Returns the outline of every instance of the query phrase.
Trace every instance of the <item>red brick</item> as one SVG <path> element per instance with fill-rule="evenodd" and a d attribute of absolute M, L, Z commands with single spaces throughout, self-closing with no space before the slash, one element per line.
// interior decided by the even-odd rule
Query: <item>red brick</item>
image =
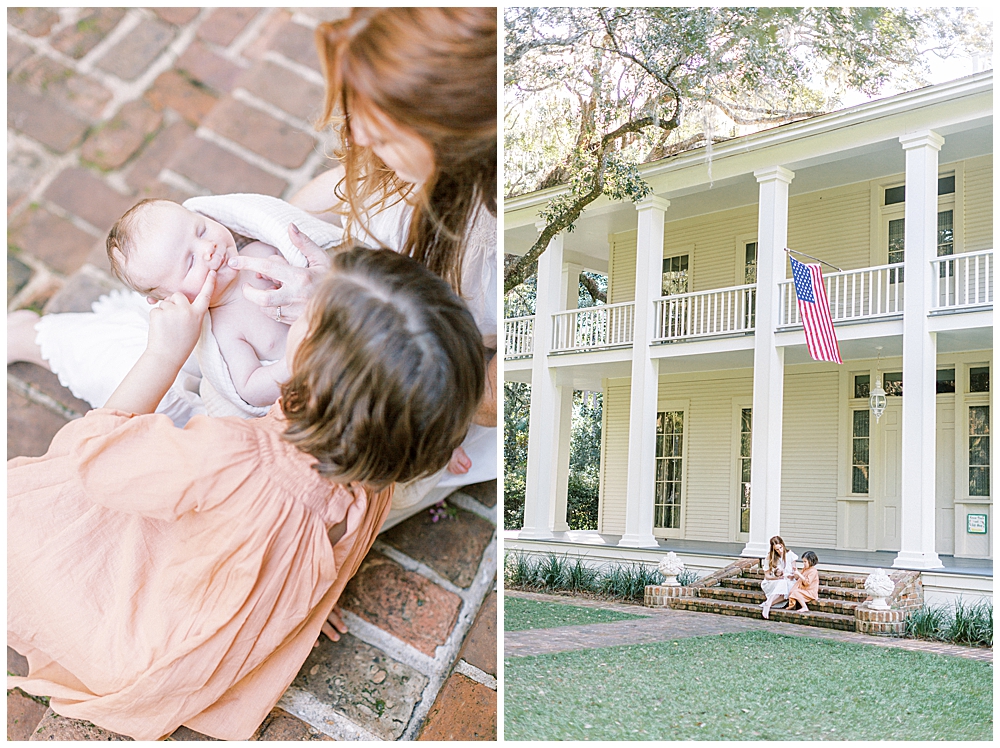
<path fill-rule="evenodd" d="M 98 8 L 89 10 L 74 24 L 63 29 L 52 39 L 51 43 L 54 48 L 75 59 L 80 59 L 98 44 L 118 23 L 125 16 L 125 10 L 120 8 Z"/>
<path fill-rule="evenodd" d="M 136 201 L 147 198 L 156 198 L 168 200 L 178 203 L 182 203 L 189 198 L 195 196 L 195 193 L 191 193 L 174 187 L 158 181 L 152 181 L 143 187 L 136 196 Z"/>
<path fill-rule="evenodd" d="M 177 31 L 173 26 L 155 19 L 143 19 L 140 24 L 104 55 L 97 65 L 100 69 L 126 80 L 134 80 L 140 76 L 175 37 Z"/>
<path fill-rule="evenodd" d="M 48 708 L 43 704 L 32 699 L 18 689 L 14 689 L 7 692 L 7 741 L 28 741 Z"/>
<path fill-rule="evenodd" d="M 184 726 L 180 727 L 169 736 L 170 741 L 216 741 L 219 739 L 202 734 Z"/>
<path fill-rule="evenodd" d="M 381 536 L 384 541 L 408 556 L 429 566 L 459 587 L 468 587 L 473 581 L 484 551 L 489 544 L 495 532 L 493 524 L 476 515 L 461 509 L 456 509 L 456 517 L 444 517 L 435 523 L 429 512 L 421 512 L 387 531 Z"/>
<path fill-rule="evenodd" d="M 90 404 L 74 396 L 71 391 L 60 384 L 58 376 L 49 370 L 28 362 L 16 362 L 8 366 L 8 374 L 31 386 L 67 408 L 81 415 L 92 409 Z M 91 311 L 89 303 L 84 309 L 75 309 L 71 311 Z"/>
<path fill-rule="evenodd" d="M 179 146 L 183 142 L 194 133 L 194 128 L 183 121 L 179 121 L 165 128 L 157 134 L 155 138 L 148 142 L 129 168 L 125 178 L 130 187 L 136 190 L 142 189 L 154 181 L 166 162 Z"/>
<path fill-rule="evenodd" d="M 198 125 L 215 105 L 217 100 L 212 94 L 191 82 L 186 76 L 175 70 L 168 70 L 157 77 L 153 85 L 145 94 L 146 100 L 159 110 L 165 107 L 170 107 L 181 115 L 184 119 L 193 124 Z"/>
<path fill-rule="evenodd" d="M 135 203 L 133 199 L 122 195 L 109 187 L 101 180 L 85 169 L 77 167 L 70 167 L 59 173 L 45 192 L 45 197 L 103 232 L 108 231 L 118 218 Z"/>
<path fill-rule="evenodd" d="M 439 587 L 420 575 L 406 570 L 395 562 L 376 552 L 370 552 L 345 591 L 340 605 L 409 644 L 429 656 L 434 657 L 436 647 L 444 643 L 450 634 L 461 607 L 461 598 Z"/>
<path fill-rule="evenodd" d="M 418 740 L 476 740 L 495 741 L 497 737 L 497 693 L 457 672 L 449 677 L 430 711 Z"/>
<path fill-rule="evenodd" d="M 111 98 L 112 94 L 95 80 L 87 76 L 81 75 L 47 57 L 37 56 L 27 61 L 12 78 L 13 83 L 23 86 L 34 93 L 54 102 L 61 107 L 91 121 L 95 121 L 99 119 L 106 104 Z"/>
<path fill-rule="evenodd" d="M 317 119 L 322 112 L 324 89 L 302 77 L 297 73 L 268 61 L 262 61 L 241 80 L 241 86 L 258 97 L 303 120 L 311 122 Z"/>
<path fill-rule="evenodd" d="M 65 419 L 48 409 L 29 400 L 8 386 L 7 397 L 7 460 L 20 456 L 36 457 L 45 454 L 54 435 L 67 423 Z"/>
<path fill-rule="evenodd" d="M 265 172 L 213 144 L 198 137 L 190 137 L 178 150 L 174 157 L 168 162 L 167 167 L 186 177 L 196 184 L 216 194 L 223 194 L 237 192 L 255 192 L 279 197 L 287 186 L 286 181 Z"/>
<path fill-rule="evenodd" d="M 131 738 L 111 732 L 87 722 L 63 717 L 55 713 L 49 707 L 43 717 L 32 739 L 36 741 L 131 741 Z"/>
<path fill-rule="evenodd" d="M 271 49 L 292 60 L 312 68 L 318 72 L 322 72 L 313 30 L 292 21 L 288 21 L 275 34 L 271 43 Z"/>
<path fill-rule="evenodd" d="M 41 208 L 30 209 L 18 217 L 9 228 L 8 237 L 8 244 L 27 252 L 58 272 L 68 275 L 78 269 L 83 263 L 95 241 L 94 237 L 78 228 L 71 223 Z"/>
<path fill-rule="evenodd" d="M 496 677 L 497 671 L 497 599 L 496 592 L 492 592 L 483 603 L 462 647 L 459 657 L 475 667 Z"/>
<path fill-rule="evenodd" d="M 64 153 L 77 145 L 89 128 L 89 123 L 77 115 L 64 110 L 54 102 L 17 85 L 7 85 L 7 122 L 8 126 L 28 136 L 57 152 Z"/>
<path fill-rule="evenodd" d="M 333 739 L 294 716 L 276 706 L 269 714 L 252 739 L 258 741 L 329 741 Z"/>
<path fill-rule="evenodd" d="M 8 75 L 16 68 L 18 64 L 28 58 L 32 53 L 31 48 L 24 44 L 8 37 L 7 42 L 7 69 Z"/>
<path fill-rule="evenodd" d="M 25 144 L 9 141 L 7 155 L 7 199 L 9 216 L 13 206 L 29 193 L 51 168 L 50 160 L 37 148 L 29 147 Z"/>
<path fill-rule="evenodd" d="M 39 37 L 44 36 L 50 32 L 52 27 L 60 19 L 57 11 L 45 8 L 8 8 L 7 13 L 8 23 L 18 28 L 32 36 Z"/>
<path fill-rule="evenodd" d="M 152 8 L 153 12 L 160 18 L 169 23 L 177 25 L 183 25 L 194 19 L 200 13 L 200 8 Z"/>
<path fill-rule="evenodd" d="M 253 8 L 220 8 L 212 12 L 199 28 L 198 37 L 208 42 L 222 46 L 228 46 L 236 37 L 257 14 L 259 9 Z"/>
<path fill-rule="evenodd" d="M 351 8 L 347 7 L 301 7 L 301 12 L 312 17 L 319 21 L 331 21 L 344 19 L 350 17 Z"/>
<path fill-rule="evenodd" d="M 243 72 L 243 69 L 209 49 L 203 44 L 196 40 L 189 46 L 175 63 L 175 67 L 185 72 L 189 78 L 224 93 L 230 92 Z"/>
<path fill-rule="evenodd" d="M 134 154 L 140 149 L 148 136 L 159 128 L 163 118 L 162 112 L 155 109 L 146 102 L 139 100 L 127 102 L 114 117 L 88 136 L 81 151 L 81 158 L 105 170 L 116 169 L 120 167 Z"/>
<path fill-rule="evenodd" d="M 276 164 L 289 168 L 296 168 L 302 165 L 315 146 L 315 140 L 309 135 L 271 116 L 229 97 L 220 102 L 203 124 L 219 134 L 241 145 Z"/>
<path fill-rule="evenodd" d="M 293 15 L 288 10 L 276 9 L 268 19 L 268 23 L 257 29 L 257 36 L 252 38 L 244 47 L 242 51 L 242 57 L 253 60 L 258 59 L 271 48 L 274 38 Z"/>

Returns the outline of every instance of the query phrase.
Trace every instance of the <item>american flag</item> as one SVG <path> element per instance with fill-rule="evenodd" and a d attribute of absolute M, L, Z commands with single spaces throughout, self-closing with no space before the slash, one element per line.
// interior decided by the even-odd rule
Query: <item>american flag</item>
<path fill-rule="evenodd" d="M 839 364 L 843 364 L 834 330 L 820 265 L 816 264 L 804 264 L 790 257 L 799 313 L 803 325 L 807 346 L 813 360 L 833 362 Z"/>

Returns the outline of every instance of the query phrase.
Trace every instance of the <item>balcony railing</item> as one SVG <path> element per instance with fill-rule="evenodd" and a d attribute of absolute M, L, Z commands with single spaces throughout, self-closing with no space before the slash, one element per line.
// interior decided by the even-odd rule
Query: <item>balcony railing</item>
<path fill-rule="evenodd" d="M 755 308 L 756 286 L 751 284 L 736 287 L 700 292 L 671 295 L 655 301 L 653 342 L 661 342 L 729 334 L 737 334 L 753 331 L 755 322 Z"/>
<path fill-rule="evenodd" d="M 991 249 L 977 252 L 942 257 L 932 260 L 934 291 L 932 299 L 932 311 L 957 310 L 993 305 L 993 253 Z"/>
<path fill-rule="evenodd" d="M 553 327 L 552 352 L 578 351 L 599 349 L 631 344 L 633 340 L 634 314 L 634 303 L 628 302 L 571 310 L 553 315 Z"/>
<path fill-rule="evenodd" d="M 833 321 L 862 320 L 893 316 L 902 313 L 904 296 L 903 263 L 840 272 L 823 275 Z M 793 280 L 779 282 L 780 319 L 779 326 L 792 326 L 801 324 L 798 312 Z"/>
<path fill-rule="evenodd" d="M 504 319 L 504 359 L 515 359 L 533 356 L 533 342 L 534 316 L 525 316 L 523 317 Z"/>

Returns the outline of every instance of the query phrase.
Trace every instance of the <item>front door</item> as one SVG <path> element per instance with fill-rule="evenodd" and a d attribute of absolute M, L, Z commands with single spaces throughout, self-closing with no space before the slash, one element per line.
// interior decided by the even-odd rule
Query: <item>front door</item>
<path fill-rule="evenodd" d="M 877 442 L 880 454 L 875 455 L 872 473 L 875 479 L 875 546 L 877 550 L 899 551 L 900 546 L 901 464 L 901 406 L 898 400 L 895 402 L 891 399 L 877 427 Z"/>

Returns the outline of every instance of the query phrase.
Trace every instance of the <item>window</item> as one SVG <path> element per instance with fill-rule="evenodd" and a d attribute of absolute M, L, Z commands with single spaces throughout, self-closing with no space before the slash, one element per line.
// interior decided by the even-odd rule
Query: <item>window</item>
<path fill-rule="evenodd" d="M 744 280 L 744 284 L 752 284 L 756 283 L 757 275 L 757 242 L 746 242 L 745 247 Z"/>
<path fill-rule="evenodd" d="M 868 398 L 870 395 L 870 375 L 866 374 L 854 376 L 854 398 Z"/>
<path fill-rule="evenodd" d="M 890 372 L 882 375 L 883 388 L 887 396 L 895 396 L 902 397 L 903 393 L 903 376 L 901 372 Z"/>
<path fill-rule="evenodd" d="M 969 406 L 969 496 L 990 496 L 989 431 L 989 406 Z"/>
<path fill-rule="evenodd" d="M 688 293 L 688 280 L 689 258 L 688 254 L 664 258 L 662 268 L 662 296 L 668 295 Z"/>
<path fill-rule="evenodd" d="M 666 411 L 657 413 L 656 450 L 656 470 L 654 516 L 654 526 L 660 528 L 679 529 L 681 516 L 683 463 L 683 431 L 684 411 Z"/>
<path fill-rule="evenodd" d="M 950 369 L 937 370 L 936 389 L 936 394 L 942 394 L 955 393 L 956 389 L 955 384 L 955 368 Z"/>
<path fill-rule="evenodd" d="M 904 262 L 905 221 L 903 214 L 905 199 L 905 185 L 884 188 L 883 194 L 883 209 L 887 244 L 887 260 L 890 265 Z M 955 247 L 954 234 L 954 209 L 956 177 L 952 174 L 938 178 L 939 208 L 937 238 L 937 256 L 945 256 L 954 254 Z M 897 270 L 892 282 L 902 282 L 903 278 L 901 270 Z M 945 272 L 944 265 L 940 271 Z"/>
<path fill-rule="evenodd" d="M 750 527 L 750 503 L 751 449 L 752 408 L 742 408 L 741 413 L 740 448 L 739 455 L 740 486 L 739 505 L 739 532 L 748 534 Z"/>
<path fill-rule="evenodd" d="M 869 439 L 870 413 L 868 409 L 853 411 L 852 444 L 852 469 L 851 492 L 855 494 L 869 494 Z"/>
<path fill-rule="evenodd" d="M 970 370 L 970 380 L 969 393 L 981 393 L 990 391 L 989 371 L 989 367 L 972 367 Z"/>

